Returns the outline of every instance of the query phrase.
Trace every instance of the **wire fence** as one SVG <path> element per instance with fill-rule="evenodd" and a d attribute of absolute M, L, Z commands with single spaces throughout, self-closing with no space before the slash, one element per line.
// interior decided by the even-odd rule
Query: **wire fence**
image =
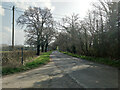
<path fill-rule="evenodd" d="M 18 67 L 24 65 L 24 63 L 29 62 L 33 59 L 33 57 L 37 56 L 36 55 L 36 51 L 35 50 L 27 49 L 26 51 L 26 49 L 22 47 L 17 49 L 6 51 L 2 51 L 0 52 L 2 55 L 2 67 Z"/>

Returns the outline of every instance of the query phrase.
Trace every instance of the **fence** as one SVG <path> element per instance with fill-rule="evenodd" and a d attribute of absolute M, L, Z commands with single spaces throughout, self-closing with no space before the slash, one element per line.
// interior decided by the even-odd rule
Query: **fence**
<path fill-rule="evenodd" d="M 22 65 L 24 64 L 22 63 L 30 60 L 36 55 L 36 52 L 33 50 L 26 50 L 22 48 L 20 48 L 12 51 L 4 51 L 0 52 L 2 53 L 2 66 L 5 67 L 18 67 Z"/>

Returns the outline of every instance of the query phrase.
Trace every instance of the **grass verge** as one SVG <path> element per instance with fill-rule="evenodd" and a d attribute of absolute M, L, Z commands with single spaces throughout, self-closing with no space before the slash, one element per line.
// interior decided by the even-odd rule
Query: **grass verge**
<path fill-rule="evenodd" d="M 62 52 L 61 50 L 62 53 L 75 57 L 87 60 L 99 63 L 111 66 L 118 68 L 120 68 L 120 60 L 112 60 L 107 58 L 103 58 L 95 57 L 87 56 L 79 55 L 67 52 Z"/>
<path fill-rule="evenodd" d="M 37 58 L 35 60 L 31 62 L 29 62 L 22 66 L 15 68 L 10 68 L 8 67 L 2 68 L 2 75 L 6 75 L 11 74 L 18 72 L 26 71 L 27 70 L 32 69 L 41 65 L 47 64 L 50 60 L 50 57 L 51 51 L 49 52 L 43 53 Z"/>

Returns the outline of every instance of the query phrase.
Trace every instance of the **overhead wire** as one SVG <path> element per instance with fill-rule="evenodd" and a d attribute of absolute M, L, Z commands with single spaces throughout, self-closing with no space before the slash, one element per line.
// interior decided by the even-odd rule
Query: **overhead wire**
<path fill-rule="evenodd" d="M 55 19 L 62 19 L 62 17 L 57 17 L 58 16 L 58 14 L 53 14 L 53 18 L 55 18 Z M 16 7 L 15 7 L 15 10 L 19 16 L 21 14 L 17 12 L 23 12 L 24 13 L 24 11 L 23 10 L 18 10 L 18 9 L 16 9 Z M 12 8 L 11 9 L 10 8 L 2 7 L 4 9 L 12 11 Z M 64 15 L 59 15 L 59 16 L 64 16 Z M 57 15 L 57 16 L 54 16 L 54 15 Z M 12 7 L 12 6 L 11 6 Z"/>
<path fill-rule="evenodd" d="M 1 7 L 4 9 L 12 11 L 11 10 L 13 9 L 5 8 L 7 7 Z"/>
<path fill-rule="evenodd" d="M 12 6 L 4 4 L 1 6 L 6 6 L 10 8 L 12 7 Z"/>
<path fill-rule="evenodd" d="M 64 15 L 54 13 L 51 13 L 58 16 L 66 16 Z M 24 8 L 24 11 L 22 10 L 15 9 L 18 11 L 23 12 L 26 10 Z M 16 8 L 18 8 L 17 6 Z"/>
<path fill-rule="evenodd" d="M 58 16 L 66 16 L 64 15 L 58 14 L 56 13 L 51 13 Z M 5 5 L 2 6 L 7 6 L 11 8 L 14 6 L 3 4 Z M 24 8 L 24 11 L 22 10 L 15 9 L 20 12 L 24 12 L 25 10 Z M 16 8 L 20 8 L 16 6 L 15 6 Z M 11 4 L 12 4 L 12 3 L 11 2 Z"/>

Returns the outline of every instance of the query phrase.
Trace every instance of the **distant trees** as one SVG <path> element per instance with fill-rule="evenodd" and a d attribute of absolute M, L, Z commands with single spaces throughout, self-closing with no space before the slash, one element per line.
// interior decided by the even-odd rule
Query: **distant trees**
<path fill-rule="evenodd" d="M 58 46 L 60 50 L 79 54 L 95 56 L 100 57 L 107 57 L 116 58 L 120 58 L 119 49 L 120 51 L 120 44 L 119 46 L 120 40 L 120 22 L 119 24 L 120 18 L 120 7 L 118 3 L 116 2 L 109 1 L 103 0 L 105 1 L 99 0 L 99 3 L 94 3 L 93 6 L 94 8 L 90 11 L 89 11 L 87 16 L 82 20 L 80 20 L 77 14 L 73 14 L 71 17 L 67 17 L 63 18 L 60 24 L 60 27 L 62 27 L 62 32 L 59 34 L 54 43 L 54 45 Z"/>
<path fill-rule="evenodd" d="M 65 40 L 66 40 L 66 43 L 69 43 L 68 48 L 67 49 L 71 52 L 76 53 L 76 49 L 77 49 L 75 46 L 78 42 L 76 38 L 78 38 L 78 34 L 77 33 L 79 30 L 79 19 L 78 15 L 73 14 L 71 17 L 66 17 L 62 19 L 62 24 L 59 25 L 62 27 L 63 30 L 61 31 L 66 33 L 66 35 L 64 39 Z M 68 42 L 67 42 L 68 39 L 70 41 Z"/>
<path fill-rule="evenodd" d="M 42 53 L 45 49 L 46 52 L 47 50 L 48 45 L 54 34 L 53 23 L 53 18 L 51 13 L 49 9 L 47 8 L 42 9 L 38 7 L 29 7 L 24 13 L 24 14 L 19 17 L 17 21 L 17 24 L 23 26 L 21 27 L 25 27 L 25 32 L 28 34 L 26 35 L 27 37 L 26 43 L 30 45 L 34 45 L 37 46 L 37 55 L 41 54 L 40 53 L 40 46 L 42 49 Z"/>
<path fill-rule="evenodd" d="M 84 46 L 84 40 L 83 35 L 84 37 L 84 32 L 82 30 L 82 26 L 79 19 L 78 14 L 74 14 L 70 17 L 67 17 L 63 18 L 60 24 L 59 24 L 61 29 L 62 29 L 60 34 L 58 36 L 55 42 L 56 43 L 58 43 L 55 45 L 58 45 L 60 50 L 64 51 L 68 51 L 73 53 L 77 53 L 82 54 L 80 53 L 85 53 Z"/>

